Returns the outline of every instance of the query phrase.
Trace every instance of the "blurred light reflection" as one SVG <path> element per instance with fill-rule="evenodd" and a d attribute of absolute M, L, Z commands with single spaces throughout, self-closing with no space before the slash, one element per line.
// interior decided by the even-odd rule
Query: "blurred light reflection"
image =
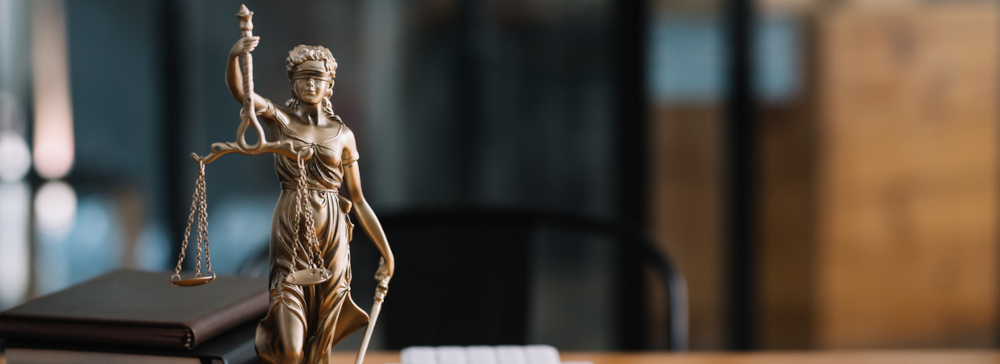
<path fill-rule="evenodd" d="M 11 131 L 0 131 L 0 181 L 9 182 L 13 182 L 20 181 L 27 173 L 30 167 L 31 162 L 30 151 L 25 139 L 19 134 Z"/>
<path fill-rule="evenodd" d="M 29 280 L 29 244 L 28 239 L 29 225 L 28 221 L 30 194 L 30 189 L 26 182 L 0 182 L 0 310 L 18 303 L 25 298 Z"/>
<path fill-rule="evenodd" d="M 34 131 L 34 158 L 36 170 L 43 178 L 56 179 L 66 176 L 72 166 L 74 155 L 74 142 L 72 112 L 67 54 L 66 25 L 64 10 L 61 1 L 46 0 L 33 2 L 32 47 L 33 63 L 32 72 L 35 108 Z"/>
<path fill-rule="evenodd" d="M 52 239 L 60 239 L 66 236 L 73 227 L 77 209 L 77 202 L 76 193 L 70 185 L 64 182 L 58 181 L 46 183 L 40 187 L 35 198 L 35 207 L 36 223 L 40 234 Z"/>

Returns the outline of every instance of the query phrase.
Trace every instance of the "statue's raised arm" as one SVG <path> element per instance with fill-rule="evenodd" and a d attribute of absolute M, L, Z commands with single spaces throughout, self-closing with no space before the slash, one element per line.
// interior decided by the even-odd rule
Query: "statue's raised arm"
<path fill-rule="evenodd" d="M 307 159 L 311 157 L 311 150 L 296 151 L 289 140 L 281 140 L 268 142 L 262 126 L 257 118 L 256 111 L 257 103 L 263 108 L 264 100 L 253 92 L 253 68 L 251 51 L 259 41 L 258 37 L 253 36 L 252 12 L 247 9 L 245 5 L 242 5 L 236 17 L 240 20 L 240 26 L 242 38 L 238 45 L 243 45 L 247 52 L 243 54 L 242 89 L 237 90 L 230 81 L 229 75 L 240 72 L 238 69 L 231 70 L 227 66 L 227 83 L 235 96 L 242 94 L 243 109 L 241 113 L 241 122 L 237 131 L 236 142 L 212 143 L 209 154 L 203 157 L 192 152 L 192 159 L 200 163 L 208 164 L 224 154 L 237 153 L 247 155 L 254 155 L 266 153 L 273 153 L 280 154 L 293 159 L 303 158 Z M 246 143 L 245 132 L 251 127 L 257 136 L 257 142 L 253 144 Z"/>
<path fill-rule="evenodd" d="M 230 51 L 226 69 L 226 82 L 229 89 L 235 100 L 242 105 L 245 101 L 244 86 L 244 74 L 241 70 L 240 57 L 246 58 L 256 47 L 259 43 L 259 37 L 254 36 L 239 38 Z M 266 99 L 255 93 L 251 93 L 253 100 L 255 110 L 260 110 L 266 107 Z"/>

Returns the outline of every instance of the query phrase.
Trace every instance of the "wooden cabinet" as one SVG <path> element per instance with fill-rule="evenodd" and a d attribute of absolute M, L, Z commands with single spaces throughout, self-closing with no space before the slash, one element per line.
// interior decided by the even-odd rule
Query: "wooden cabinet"
<path fill-rule="evenodd" d="M 1000 274 L 997 227 L 1000 154 L 998 119 L 1000 47 L 997 7 L 992 3 L 951 3 L 890 10 L 840 10 L 827 13 L 819 20 L 817 96 L 819 109 L 816 132 L 816 208 L 815 223 L 816 344 L 825 348 L 951 346 L 993 346 L 997 339 L 998 286 Z"/>
<path fill-rule="evenodd" d="M 997 227 L 1000 220 L 1000 93 L 1000 7 L 992 2 L 907 3 L 899 6 L 872 6 L 847 3 L 803 13 L 802 59 L 805 64 L 801 91 L 788 102 L 761 105 L 758 121 L 757 212 L 757 346 L 766 349 L 845 348 L 988 347 L 997 343 L 1000 306 L 1000 238 Z M 725 347 L 727 302 L 724 173 L 721 112 L 715 107 L 673 105 L 657 108 L 651 131 L 652 225 L 664 248 L 672 253 L 690 279 L 693 348 Z"/>

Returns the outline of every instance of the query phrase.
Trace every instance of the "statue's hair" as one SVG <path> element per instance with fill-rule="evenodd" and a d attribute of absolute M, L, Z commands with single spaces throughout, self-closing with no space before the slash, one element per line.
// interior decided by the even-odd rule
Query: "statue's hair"
<path fill-rule="evenodd" d="M 297 67 L 306 61 L 323 61 L 325 64 L 326 71 L 330 73 L 331 77 L 335 77 L 338 64 L 329 49 L 321 46 L 298 45 L 290 51 L 286 59 L 286 72 L 291 79 Z"/>
<path fill-rule="evenodd" d="M 335 78 L 338 65 L 330 50 L 321 46 L 298 45 L 290 51 L 286 59 L 286 71 L 291 81 L 297 67 L 306 61 L 323 61 L 327 72 L 328 72 Z M 327 117 L 331 120 L 340 121 L 339 117 L 333 113 L 331 101 L 327 98 L 322 101 L 322 108 Z M 299 107 L 299 101 L 297 97 L 293 97 L 286 102 L 286 109 L 293 111 Z M 295 93 L 294 87 L 291 88 L 294 95 Z"/>

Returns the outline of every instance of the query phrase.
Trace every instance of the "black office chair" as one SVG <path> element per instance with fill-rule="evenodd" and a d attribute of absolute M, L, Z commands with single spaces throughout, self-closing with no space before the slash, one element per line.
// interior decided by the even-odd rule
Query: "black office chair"
<path fill-rule="evenodd" d="M 648 321 L 646 272 L 651 271 L 658 275 L 669 300 L 662 313 L 669 330 L 665 346 L 671 350 L 686 350 L 688 341 L 688 317 L 686 284 L 683 276 L 643 232 L 623 224 L 579 215 L 516 210 L 453 209 L 449 210 L 419 210 L 390 213 L 380 212 L 379 217 L 396 257 L 396 270 L 378 326 L 385 334 L 387 350 L 417 345 L 528 345 L 532 301 L 530 264 L 534 258 L 537 231 L 546 229 L 569 232 L 575 235 L 602 238 L 582 240 L 610 242 L 621 252 L 613 257 L 619 268 L 616 273 L 617 311 L 614 315 L 619 335 L 613 348 L 619 350 L 637 350 L 649 348 Z M 378 260 L 378 253 L 359 228 L 355 231 L 352 249 L 355 282 L 352 295 L 361 307 L 367 308 L 373 288 L 369 281 Z M 259 270 L 260 262 L 268 260 L 266 250 L 246 264 L 247 270 Z"/>

